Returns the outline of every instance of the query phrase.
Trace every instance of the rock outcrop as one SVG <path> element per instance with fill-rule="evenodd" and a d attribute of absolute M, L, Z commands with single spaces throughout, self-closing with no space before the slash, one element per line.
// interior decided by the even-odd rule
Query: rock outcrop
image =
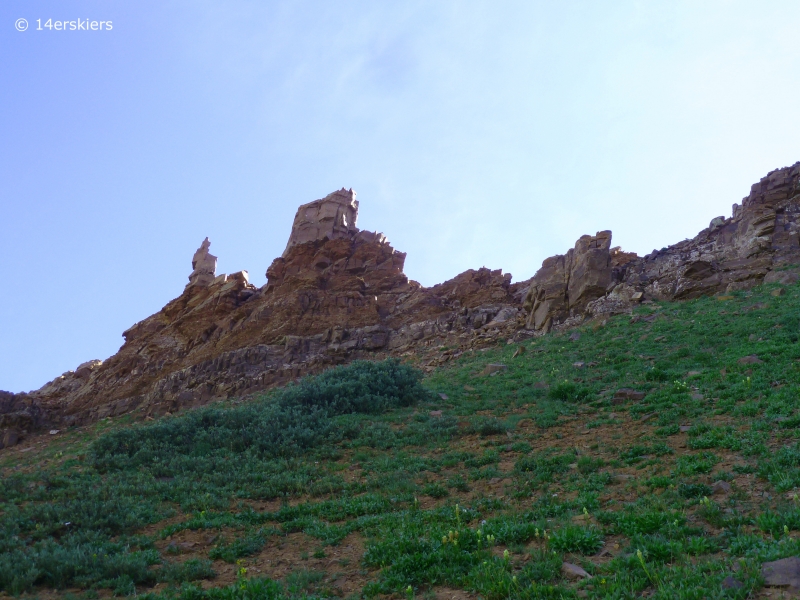
<path fill-rule="evenodd" d="M 610 251 L 611 231 L 602 231 L 593 236 L 586 235 L 581 237 L 566 255 L 556 255 L 545 260 L 540 270 L 535 274 L 522 307 L 529 312 L 527 323 L 529 329 L 550 329 L 554 322 L 562 321 L 569 316 L 584 311 L 588 302 L 595 299 L 609 291 L 613 278 L 612 256 L 617 256 Z"/>
<path fill-rule="evenodd" d="M 611 232 L 600 232 L 595 237 L 583 236 L 567 255 L 548 258 L 534 277 L 524 303 L 528 316 L 527 327 L 544 332 L 555 326 L 571 326 L 588 317 L 627 312 L 637 302 L 649 300 L 679 300 L 749 288 L 760 283 L 797 281 L 800 269 L 800 162 L 790 167 L 774 171 L 753 186 L 741 205 L 734 204 L 731 218 L 717 217 L 694 238 L 653 252 L 643 257 L 610 248 Z"/>
<path fill-rule="evenodd" d="M 0 393 L 0 443 L 8 447 L 30 432 L 53 426 L 63 427 L 135 411 L 143 418 L 284 384 L 303 375 L 358 358 L 411 357 L 428 370 L 476 347 L 534 336 L 576 325 L 585 320 L 628 311 L 641 301 L 688 298 L 745 288 L 766 281 L 796 281 L 800 272 L 800 163 L 771 173 L 759 182 L 730 218 L 717 217 L 698 236 L 642 257 L 611 247 L 611 231 L 582 236 L 568 253 L 548 258 L 530 281 L 512 283 L 510 274 L 484 268 L 468 271 L 430 289 L 408 279 L 403 271 L 405 254 L 394 249 L 383 234 L 357 229 L 358 203 L 352 190 L 341 190 L 298 209 L 285 251 L 267 268 L 267 284 L 259 289 L 249 283 L 247 271 L 216 276 L 216 257 L 210 254 L 208 237 L 193 256 L 190 280 L 183 293 L 158 312 L 124 331 L 125 342 L 119 352 L 105 361 L 89 361 L 29 394 Z"/>
<path fill-rule="evenodd" d="M 400 355 L 448 338 L 454 347 L 490 342 L 502 328 L 513 333 L 518 327 L 520 291 L 511 285 L 511 275 L 483 268 L 468 271 L 447 282 L 428 289 L 408 279 L 403 271 L 405 254 L 394 249 L 383 234 L 359 230 L 356 226 L 358 205 L 353 191 L 342 190 L 299 208 L 284 253 L 267 268 L 267 284 L 259 289 L 249 284 L 247 272 L 216 275 L 216 257 L 209 253 L 210 243 L 207 237 L 193 256 L 190 280 L 183 293 L 157 313 L 124 331 L 125 342 L 117 354 L 105 361 L 89 361 L 29 394 L 9 395 L 17 403 L 35 404 L 50 421 L 63 425 L 78 424 L 139 409 L 142 415 L 157 415 L 217 399 L 256 392 L 355 358 Z M 20 437 L 40 424 L 32 422 L 14 425 Z"/>
<path fill-rule="evenodd" d="M 717 217 L 692 240 L 687 240 L 661 250 L 657 250 L 628 266 L 624 282 L 642 291 L 645 297 L 657 299 L 684 299 L 714 293 L 744 289 L 761 283 L 768 277 L 772 280 L 795 276 L 796 269 L 789 269 L 789 274 L 779 274 L 778 269 L 797 264 L 800 257 L 800 244 L 797 237 L 800 232 L 800 162 L 791 167 L 774 171 L 753 186 L 741 206 L 734 204 L 731 218 Z"/>
<path fill-rule="evenodd" d="M 207 236 L 194 255 L 192 261 L 192 266 L 193 270 L 189 277 L 189 285 L 208 285 L 216 278 L 216 269 L 217 257 L 209 253 L 210 242 Z"/>
<path fill-rule="evenodd" d="M 358 231 L 357 226 L 358 203 L 355 191 L 342 189 L 334 192 L 324 198 L 300 206 L 296 214 L 289 239 L 285 250 L 282 256 L 286 257 L 292 247 L 297 245 L 326 239 L 331 240 L 350 237 Z"/>

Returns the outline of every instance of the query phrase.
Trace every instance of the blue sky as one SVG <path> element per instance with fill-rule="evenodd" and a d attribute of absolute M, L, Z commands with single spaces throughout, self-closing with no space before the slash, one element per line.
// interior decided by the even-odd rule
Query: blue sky
<path fill-rule="evenodd" d="M 615 244 L 642 254 L 694 235 L 714 217 L 726 214 L 767 171 L 800 161 L 800 2 L 635 2 L 447 2 L 83 1 L 4 0 L 0 5 L 0 219 L 0 390 L 32 390 L 86 360 L 111 356 L 122 343 L 121 332 L 180 294 L 191 269 L 191 255 L 208 235 L 221 273 L 247 269 L 254 284 L 263 285 L 267 266 L 283 251 L 296 207 L 342 187 L 356 189 L 361 205 L 359 227 L 384 232 L 397 250 L 407 252 L 406 274 L 428 286 L 473 267 L 503 268 L 518 280 L 532 276 L 547 256 L 566 251 L 580 235 L 612 228 Z M 36 20 L 112 20 L 112 31 L 36 31 Z M 29 20 L 27 32 L 14 29 L 18 18 Z"/>

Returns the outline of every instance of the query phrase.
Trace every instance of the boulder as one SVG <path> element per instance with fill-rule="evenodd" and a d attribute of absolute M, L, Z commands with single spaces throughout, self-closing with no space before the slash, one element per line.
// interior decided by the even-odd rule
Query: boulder
<path fill-rule="evenodd" d="M 766 586 L 783 587 L 791 588 L 795 590 L 800 589 L 800 558 L 793 556 L 775 561 L 763 563 L 761 573 Z"/>
<path fill-rule="evenodd" d="M 764 278 L 764 284 L 773 283 L 779 283 L 785 285 L 790 285 L 796 283 L 800 280 L 800 273 L 796 270 L 772 270 Z"/>
<path fill-rule="evenodd" d="M 620 388 L 615 393 L 612 399 L 612 404 L 620 404 L 629 401 L 640 401 L 645 397 L 646 393 L 629 388 Z"/>
<path fill-rule="evenodd" d="M 0 433 L 0 448 L 7 448 L 11 447 L 15 445 L 20 441 L 21 437 L 20 433 L 13 429 L 9 429 Z"/>
<path fill-rule="evenodd" d="M 741 588 L 745 585 L 730 575 L 721 581 L 721 587 L 724 589 L 737 589 Z"/>
<path fill-rule="evenodd" d="M 563 562 L 561 569 L 562 575 L 569 579 L 578 580 L 583 579 L 592 578 L 592 576 L 580 566 L 567 562 Z"/>
<path fill-rule="evenodd" d="M 507 370 L 507 366 L 503 364 L 487 364 L 481 372 L 480 374 L 484 376 L 493 375 L 493 374 Z"/>
<path fill-rule="evenodd" d="M 751 364 L 762 364 L 764 361 L 759 358 L 758 356 L 754 355 L 749 355 L 739 359 L 737 362 L 744 365 Z"/>
<path fill-rule="evenodd" d="M 730 493 L 732 488 L 730 484 L 725 481 L 721 480 L 716 482 L 712 486 L 712 494 L 717 495 L 722 495 Z"/>

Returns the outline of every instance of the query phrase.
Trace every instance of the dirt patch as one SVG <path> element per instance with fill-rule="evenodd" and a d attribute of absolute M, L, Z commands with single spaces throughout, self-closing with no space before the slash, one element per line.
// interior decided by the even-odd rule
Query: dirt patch
<path fill-rule="evenodd" d="M 361 560 L 365 551 L 364 537 L 356 533 L 348 535 L 339 545 L 325 547 L 320 554 L 319 541 L 301 533 L 294 533 L 282 538 L 271 538 L 265 548 L 257 555 L 243 560 L 243 564 L 248 568 L 248 575 L 266 575 L 273 579 L 284 579 L 294 572 L 302 570 L 321 572 L 325 573 L 325 583 L 342 592 L 343 596 L 358 594 L 370 578 L 361 565 Z M 216 561 L 213 568 L 220 574 L 214 582 L 215 587 L 222 581 L 229 582 L 235 580 L 237 566 Z"/>
<path fill-rule="evenodd" d="M 478 598 L 477 594 L 473 594 L 466 591 L 444 587 L 435 587 L 433 591 L 437 600 L 462 600 Z"/>

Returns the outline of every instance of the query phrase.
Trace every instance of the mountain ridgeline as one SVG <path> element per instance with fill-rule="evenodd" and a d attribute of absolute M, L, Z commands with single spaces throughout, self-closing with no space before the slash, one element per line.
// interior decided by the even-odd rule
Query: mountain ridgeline
<path fill-rule="evenodd" d="M 765 283 L 794 283 L 800 274 L 800 163 L 770 173 L 754 186 L 741 204 L 734 204 L 731 217 L 716 217 L 697 236 L 641 257 L 612 246 L 611 231 L 582 236 L 567 253 L 547 258 L 531 280 L 513 283 L 510 274 L 484 268 L 467 271 L 427 289 L 403 274 L 405 254 L 394 249 L 383 234 L 359 230 L 356 192 L 343 189 L 298 208 L 285 251 L 267 268 L 267 284 L 259 289 L 249 283 L 247 271 L 218 275 L 207 237 L 192 258 L 192 273 L 184 292 L 158 312 L 124 331 L 125 344 L 106 361 L 91 360 L 28 394 L 0 393 L 0 444 L 8 448 L 33 431 L 84 424 L 134 411 L 143 419 L 275 387 L 353 360 L 412 359 L 426 372 L 473 349 L 495 345 L 499 340 L 520 341 L 632 311 L 640 303 L 726 294 Z"/>

